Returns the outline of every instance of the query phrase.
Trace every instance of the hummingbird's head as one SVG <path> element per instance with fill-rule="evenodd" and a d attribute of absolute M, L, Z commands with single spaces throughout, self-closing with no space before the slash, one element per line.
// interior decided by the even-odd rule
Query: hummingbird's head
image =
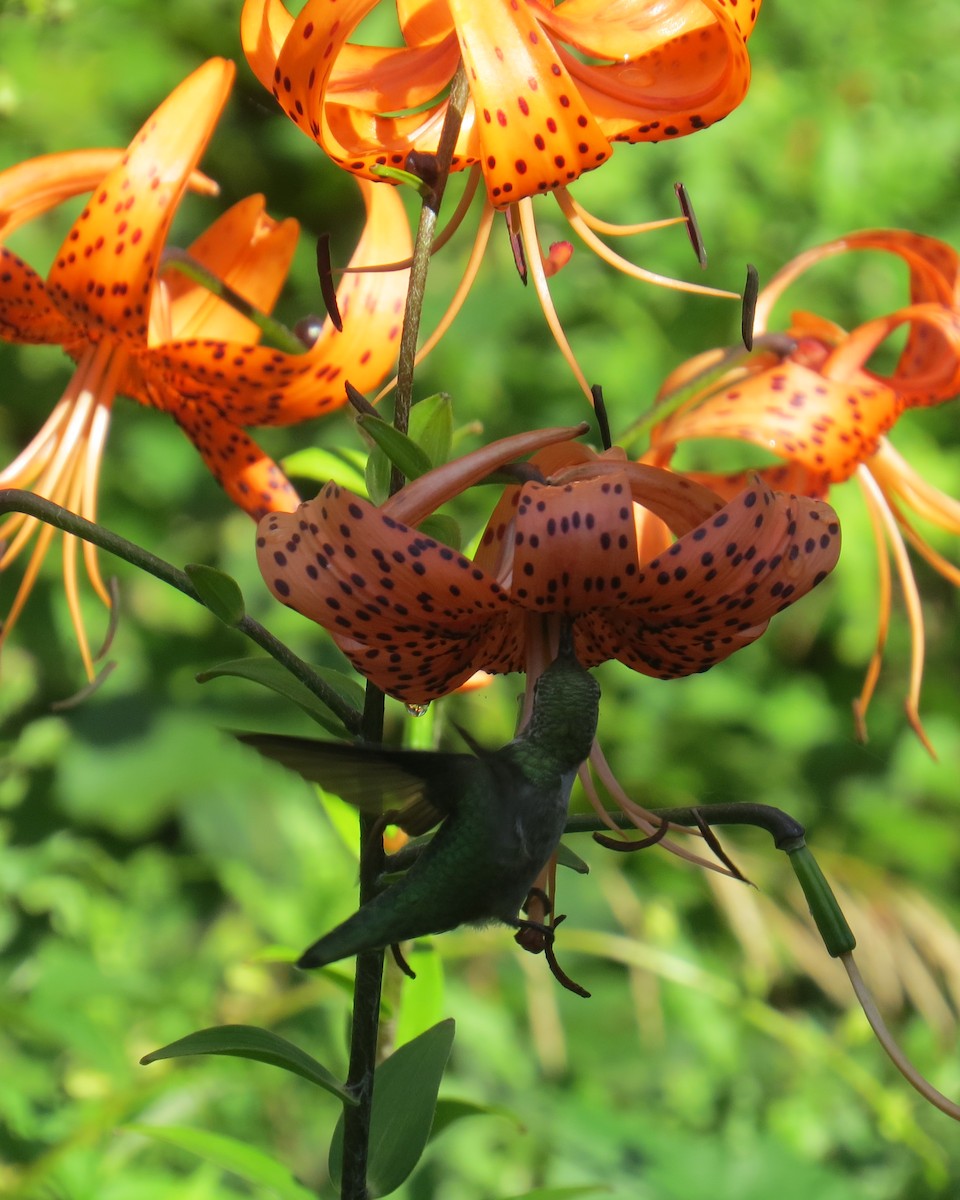
<path fill-rule="evenodd" d="M 572 767 L 578 766 L 589 756 L 597 726 L 600 692 L 599 685 L 577 659 L 574 649 L 570 624 L 565 622 L 558 655 L 536 682 L 528 735 L 548 748 L 562 761 Z"/>

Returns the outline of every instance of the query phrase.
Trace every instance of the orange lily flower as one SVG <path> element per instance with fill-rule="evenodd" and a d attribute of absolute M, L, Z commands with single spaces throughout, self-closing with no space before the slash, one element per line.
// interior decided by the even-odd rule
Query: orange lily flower
<path fill-rule="evenodd" d="M 954 534 L 960 533 L 960 504 L 921 478 L 884 436 L 907 409 L 938 404 L 960 392 L 960 305 L 957 300 L 960 258 L 952 248 L 932 238 L 898 230 L 873 230 L 852 234 L 804 253 L 776 275 L 760 295 L 756 316 L 762 349 L 744 359 L 740 352 L 714 351 L 696 358 L 669 377 L 656 399 L 664 415 L 651 429 L 651 448 L 642 460 L 663 466 L 671 462 L 679 444 L 702 438 L 726 438 L 754 444 L 785 460 L 785 465 L 757 469 L 768 484 L 823 498 L 832 486 L 856 476 L 866 502 L 879 551 L 880 612 L 877 641 L 861 693 L 854 705 L 860 736 L 879 672 L 889 624 L 892 577 L 885 546 L 890 548 L 906 601 L 913 637 L 910 683 L 905 704 L 908 720 L 927 745 L 918 714 L 924 655 L 924 629 L 920 600 L 905 541 L 948 580 L 960 587 L 960 570 L 931 547 L 914 525 L 910 512 Z M 862 250 L 884 251 L 901 258 L 909 267 L 909 301 L 902 309 L 868 321 L 849 333 L 824 318 L 808 313 L 794 313 L 785 335 L 767 336 L 771 310 L 788 285 L 813 265 L 830 256 Z M 909 329 L 907 342 L 890 374 L 878 374 L 867 366 L 878 347 L 903 325 Z M 727 496 L 741 488 L 746 474 L 721 475 L 690 472 L 689 476 Z"/>
<path fill-rule="evenodd" d="M 598 456 L 585 447 L 563 444 L 584 431 L 580 428 L 540 430 L 507 438 L 435 470 L 404 487 L 379 508 L 332 483 L 294 513 L 268 513 L 258 529 L 258 566 L 277 599 L 327 628 L 357 670 L 389 694 L 415 706 L 449 693 L 479 668 L 494 673 L 525 670 L 533 680 L 550 661 L 563 619 L 572 619 L 577 656 L 587 668 L 614 657 L 639 672 L 664 680 L 703 671 L 759 637 L 772 617 L 804 595 L 832 569 L 839 552 L 839 529 L 833 511 L 821 502 L 773 492 L 757 481 L 727 504 L 707 488 L 665 470 L 631 463 L 617 450 Z M 494 511 L 474 560 L 418 532 L 415 526 L 440 505 L 496 469 L 531 451 L 543 478 L 507 488 Z M 666 523 L 677 539 L 651 562 L 641 558 L 638 529 L 649 511 Z"/>
<path fill-rule="evenodd" d="M 553 335 L 588 398 L 591 390 L 560 328 L 546 280 L 570 255 L 569 243 L 560 243 L 546 256 L 541 252 L 530 198 L 552 191 L 575 232 L 601 257 L 632 276 L 690 291 L 728 295 L 709 288 L 668 280 L 627 261 L 608 246 L 599 235 L 625 235 L 684 221 L 685 216 L 641 225 L 615 225 L 593 216 L 570 196 L 567 185 L 611 156 L 614 142 L 663 141 L 693 133 L 723 118 L 741 102 L 749 86 L 750 66 L 746 45 L 761 3 L 738 5 L 719 0 L 619 0 L 563 0 L 396 0 L 402 46 L 367 46 L 349 39 L 380 0 L 309 0 L 295 19 L 280 0 L 245 0 L 240 35 L 250 67 L 291 119 L 342 167 L 367 178 L 377 178 L 378 167 L 404 167 L 410 152 L 435 153 L 447 108 L 446 89 L 462 61 L 471 95 L 454 150 L 452 170 L 472 169 L 473 176 L 452 224 L 462 219 L 481 173 L 486 186 L 486 202 L 465 277 L 431 346 L 459 309 L 477 271 L 497 209 L 503 209 L 524 256 Z"/>
<path fill-rule="evenodd" d="M 271 509 L 295 507 L 299 498 L 279 468 L 240 427 L 287 424 L 307 419 L 343 403 L 343 372 L 361 389 L 375 386 L 393 365 L 407 274 L 352 275 L 338 294 L 345 332 L 326 324 L 311 349 L 291 355 L 258 344 L 259 328 L 230 304 L 176 272 L 161 272 L 164 244 L 177 207 L 188 185 L 210 192 L 217 189 L 194 170 L 227 99 L 235 71 L 231 62 L 214 58 L 188 77 L 154 113 L 126 152 L 101 150 L 44 156 L 0 173 L 0 237 L 69 197 L 93 190 L 91 200 L 71 229 L 45 281 L 6 247 L 0 244 L 0 339 L 61 345 L 78 366 L 62 398 L 32 443 L 0 474 L 0 487 L 26 487 L 95 521 L 97 481 L 113 400 L 119 394 L 169 413 L 187 433 L 233 501 L 256 518 Z M 284 282 L 299 235 L 296 221 L 275 222 L 265 214 L 263 198 L 254 195 L 225 212 L 188 250 L 192 257 L 256 308 L 270 311 Z M 353 260 L 358 266 L 410 252 L 409 232 L 401 203 L 392 191 L 362 185 L 370 220 Z M 93 658 L 80 613 L 75 538 L 64 539 L 64 579 L 71 617 L 88 677 L 93 677 Z M 27 599 L 55 531 L 43 524 L 0 636 L 6 639 Z M 15 515 L 0 525 L 0 571 L 8 567 L 37 532 L 36 520 Z M 84 565 L 95 592 L 110 606 L 93 547 L 83 543 Z"/>

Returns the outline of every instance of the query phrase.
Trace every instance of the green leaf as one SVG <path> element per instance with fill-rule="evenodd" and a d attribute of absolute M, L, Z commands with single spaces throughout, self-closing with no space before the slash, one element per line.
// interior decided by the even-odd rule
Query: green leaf
<path fill-rule="evenodd" d="M 414 1169 L 428 1141 L 435 1116 L 438 1089 L 454 1038 L 455 1022 L 448 1018 L 400 1048 L 377 1068 L 375 1073 L 368 1162 L 368 1184 L 370 1195 L 376 1197 L 388 1195 L 399 1187 Z M 336 1126 L 330 1149 L 329 1166 L 331 1177 L 339 1183 L 343 1156 L 343 1117 Z"/>
<path fill-rule="evenodd" d="M 457 550 L 461 549 L 461 533 L 459 523 L 453 518 L 444 514 L 432 514 L 419 523 L 417 527 L 419 531 L 432 538 Z"/>
<path fill-rule="evenodd" d="M 421 400 L 411 407 L 409 422 L 409 435 L 424 452 L 433 468 L 446 463 L 450 455 L 453 432 L 453 413 L 451 397 L 446 393 L 441 392 Z"/>
<path fill-rule="evenodd" d="M 573 870 L 579 874 L 588 874 L 590 870 L 589 865 L 572 850 L 562 842 L 558 844 L 557 853 L 557 860 L 559 864 Z"/>
<path fill-rule="evenodd" d="M 441 1098 L 437 1103 L 433 1126 L 431 1131 L 430 1140 L 432 1141 L 451 1125 L 462 1119 L 480 1116 L 497 1116 L 509 1120 L 521 1130 L 525 1129 L 523 1123 L 517 1115 L 501 1107 L 481 1104 L 470 1100 Z"/>
<path fill-rule="evenodd" d="M 137 1123 L 120 1127 L 126 1132 L 137 1133 L 190 1152 L 236 1175 L 252 1184 L 265 1187 L 282 1200 L 316 1200 L 315 1194 L 299 1184 L 285 1166 L 246 1142 L 206 1131 L 176 1126 L 159 1126 Z"/>
<path fill-rule="evenodd" d="M 281 465 L 287 475 L 313 481 L 321 486 L 330 481 L 360 494 L 364 489 L 364 479 L 363 468 L 365 456 L 356 451 L 346 450 L 328 450 L 318 447 L 307 447 L 283 458 Z"/>
<path fill-rule="evenodd" d="M 265 1029 L 249 1025 L 236 1024 L 214 1027 L 194 1032 L 141 1058 L 141 1066 L 160 1060 L 193 1055 L 221 1055 L 251 1059 L 281 1068 L 299 1076 L 335 1095 L 343 1102 L 355 1105 L 357 1101 L 332 1074 L 311 1056 L 288 1040 Z"/>
<path fill-rule="evenodd" d="M 431 461 L 425 452 L 411 437 L 400 432 L 382 418 L 362 412 L 357 418 L 357 426 L 371 438 L 379 449 L 383 452 L 393 465 L 397 466 L 407 479 L 414 479 L 431 469 Z"/>
<path fill-rule="evenodd" d="M 225 624 L 232 627 L 238 625 L 245 617 L 245 604 L 239 584 L 229 575 L 213 567 L 202 564 L 186 564 L 184 570 L 200 597 L 204 605 Z"/>
<path fill-rule="evenodd" d="M 416 974 L 416 985 L 402 988 L 400 994 L 395 1036 L 395 1044 L 399 1047 L 411 1041 L 437 1023 L 444 1014 L 444 975 L 442 958 L 431 943 L 414 943 L 408 955 L 409 964 Z"/>
<path fill-rule="evenodd" d="M 229 661 L 203 671 L 196 676 L 198 682 L 203 683 L 215 678 L 227 676 L 247 679 L 273 690 L 296 704 L 325 729 L 339 736 L 349 735 L 339 718 L 311 691 L 274 659 L 266 657 L 253 657 Z M 332 669 L 314 667 L 316 674 L 345 700 L 354 707 L 362 711 L 363 703 L 363 690 L 354 680 Z"/>

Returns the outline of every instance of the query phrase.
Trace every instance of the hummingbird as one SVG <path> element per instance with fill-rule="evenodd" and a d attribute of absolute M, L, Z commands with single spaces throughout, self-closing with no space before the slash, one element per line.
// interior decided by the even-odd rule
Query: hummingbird
<path fill-rule="evenodd" d="M 514 740 L 494 751 L 480 747 L 466 731 L 459 730 L 472 754 L 393 749 L 361 743 L 350 744 L 268 734 L 239 734 L 239 740 L 367 812 L 380 812 L 414 838 L 440 823 L 436 834 L 420 848 L 409 869 L 338 926 L 315 941 L 298 959 L 299 968 L 318 968 L 365 951 L 396 948 L 400 942 L 447 931 L 466 923 L 482 925 L 499 921 L 533 937 L 525 946 L 535 951 L 549 945 L 551 931 L 518 915 L 538 876 L 557 847 L 564 828 L 574 776 L 591 751 L 598 719 L 600 688 L 576 658 L 569 624 L 565 624 L 559 654 L 536 682 L 530 719 Z"/>

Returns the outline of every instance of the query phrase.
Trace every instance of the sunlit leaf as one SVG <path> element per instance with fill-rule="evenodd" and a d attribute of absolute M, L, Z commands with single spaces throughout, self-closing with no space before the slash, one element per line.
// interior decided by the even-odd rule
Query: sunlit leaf
<path fill-rule="evenodd" d="M 450 455 L 453 432 L 453 410 L 450 396 L 441 392 L 428 397 L 417 403 L 411 408 L 409 423 L 409 436 L 418 444 L 434 467 L 441 465 L 447 461 Z"/>
<path fill-rule="evenodd" d="M 306 447 L 282 459 L 281 465 L 287 475 L 314 481 L 320 486 L 331 480 L 352 491 L 360 492 L 364 489 L 363 456 L 347 450 L 329 450 L 319 447 Z"/>

